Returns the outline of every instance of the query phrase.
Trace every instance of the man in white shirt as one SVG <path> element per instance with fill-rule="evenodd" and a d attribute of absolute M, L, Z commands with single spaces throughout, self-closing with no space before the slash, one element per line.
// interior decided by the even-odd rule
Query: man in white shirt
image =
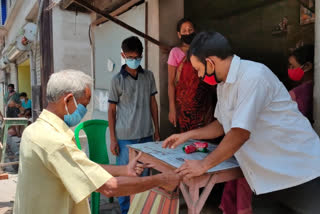
<path fill-rule="evenodd" d="M 209 84 L 219 83 L 217 89 L 218 101 L 215 112 L 217 120 L 205 127 L 184 133 L 171 136 L 165 140 L 163 147 L 173 148 L 189 139 L 209 139 L 216 138 L 225 134 L 225 136 L 215 151 L 202 160 L 188 160 L 176 171 L 187 178 L 198 176 L 234 155 L 239 163 L 245 177 L 253 191 L 258 194 L 270 193 L 281 197 L 286 204 L 296 211 L 304 213 L 318 213 L 320 208 L 320 149 L 320 140 L 308 120 L 299 111 L 296 103 L 292 101 L 288 92 L 284 86 L 266 65 L 241 59 L 234 54 L 226 38 L 216 32 L 202 32 L 193 40 L 189 52 L 190 59 L 193 66 L 198 72 L 198 76 Z"/>

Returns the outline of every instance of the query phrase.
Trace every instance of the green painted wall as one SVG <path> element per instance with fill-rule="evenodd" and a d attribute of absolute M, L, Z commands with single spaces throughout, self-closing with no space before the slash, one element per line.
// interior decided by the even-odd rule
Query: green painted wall
<path fill-rule="evenodd" d="M 244 1 L 234 0 L 203 0 L 199 1 L 185 0 L 185 17 L 190 17 L 196 24 L 199 31 L 206 30 L 214 30 L 219 32 L 226 36 L 231 42 L 237 55 L 244 58 L 264 63 L 271 69 L 288 88 L 291 87 L 288 80 L 287 73 L 287 57 L 289 52 L 289 48 L 295 47 L 295 45 L 300 39 L 307 43 L 314 43 L 314 24 L 300 26 L 299 21 L 299 16 L 300 6 L 297 0 L 280 0 L 276 3 L 265 5 L 262 7 L 257 7 L 264 1 L 258 0 L 248 0 Z M 272 29 L 281 21 L 284 16 L 288 17 L 288 33 L 280 35 L 272 35 Z"/>
<path fill-rule="evenodd" d="M 28 96 L 29 99 L 31 99 L 31 88 L 30 71 L 30 67 L 28 66 L 18 66 L 18 77 L 19 93 L 24 92 L 26 92 Z"/>

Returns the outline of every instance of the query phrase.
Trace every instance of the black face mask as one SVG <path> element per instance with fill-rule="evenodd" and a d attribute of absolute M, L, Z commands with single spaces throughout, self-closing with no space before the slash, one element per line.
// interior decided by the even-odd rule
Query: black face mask
<path fill-rule="evenodd" d="M 192 41 L 196 35 L 196 34 L 194 31 L 193 33 L 186 35 L 181 35 L 181 41 L 185 43 L 186 44 L 190 45 Z"/>

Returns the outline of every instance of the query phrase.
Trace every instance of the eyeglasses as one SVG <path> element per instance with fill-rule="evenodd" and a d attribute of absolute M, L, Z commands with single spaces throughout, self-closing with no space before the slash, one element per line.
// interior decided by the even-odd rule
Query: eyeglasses
<path fill-rule="evenodd" d="M 126 59 L 130 61 L 133 60 L 142 60 L 142 57 L 141 56 L 133 57 L 130 56 L 128 57 L 123 53 Z"/>

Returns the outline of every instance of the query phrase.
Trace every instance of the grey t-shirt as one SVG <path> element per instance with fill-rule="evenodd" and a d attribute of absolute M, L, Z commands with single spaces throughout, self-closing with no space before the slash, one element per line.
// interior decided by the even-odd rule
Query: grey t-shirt
<path fill-rule="evenodd" d="M 139 139 L 153 135 L 154 132 L 152 122 L 151 110 L 150 105 L 151 101 L 151 97 L 155 95 L 157 91 L 154 77 L 152 71 L 144 70 L 140 65 L 136 78 L 130 75 L 125 69 L 125 65 L 121 67 L 121 71 L 112 78 L 111 85 L 109 92 L 109 98 L 108 102 L 117 104 L 116 123 L 115 131 L 117 139 L 122 140 L 128 140 Z"/>

